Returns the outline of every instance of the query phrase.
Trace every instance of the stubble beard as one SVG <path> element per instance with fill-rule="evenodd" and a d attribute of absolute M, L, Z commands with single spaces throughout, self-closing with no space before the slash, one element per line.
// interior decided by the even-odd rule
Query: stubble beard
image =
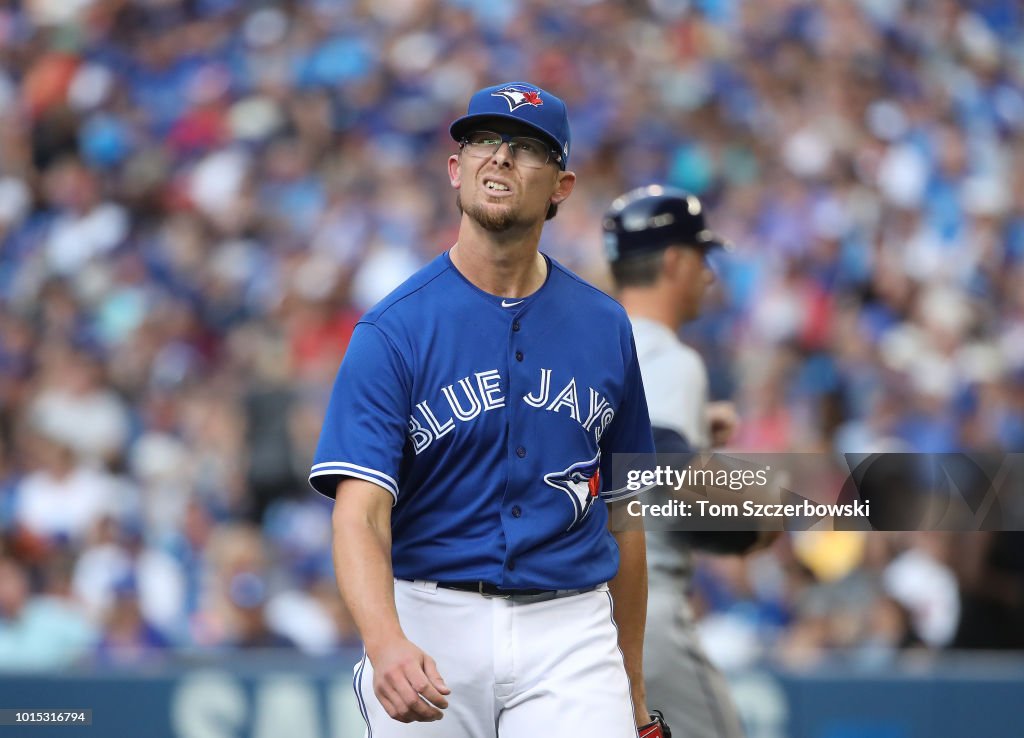
<path fill-rule="evenodd" d="M 501 233 L 511 230 L 515 227 L 523 224 L 519 214 L 514 208 L 503 208 L 499 210 L 488 208 L 478 203 L 464 208 L 461 198 L 461 193 L 457 193 L 456 201 L 457 207 L 485 230 L 496 233 Z"/>

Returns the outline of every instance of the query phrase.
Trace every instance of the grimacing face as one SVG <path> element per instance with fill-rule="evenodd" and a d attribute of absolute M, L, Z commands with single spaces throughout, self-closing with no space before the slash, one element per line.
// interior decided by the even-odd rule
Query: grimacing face
<path fill-rule="evenodd" d="M 476 158 L 463 151 L 448 158 L 451 185 L 458 191 L 458 204 L 467 215 L 485 229 L 497 233 L 529 228 L 544 220 L 550 204 L 562 202 L 571 192 L 575 179 L 573 172 L 562 172 L 554 159 L 538 169 L 519 165 L 506 143 L 502 144 L 491 156 Z M 485 121 L 480 127 L 501 133 L 536 137 L 538 132 L 527 126 L 498 118 Z"/>

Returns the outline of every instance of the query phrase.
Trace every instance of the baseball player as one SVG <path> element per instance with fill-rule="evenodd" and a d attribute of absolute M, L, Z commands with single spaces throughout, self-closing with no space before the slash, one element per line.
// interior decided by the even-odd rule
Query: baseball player
<path fill-rule="evenodd" d="M 730 403 L 708 403 L 708 376 L 700 355 L 679 340 L 677 333 L 682 324 L 698 316 L 705 291 L 714 278 L 705 258 L 710 250 L 724 242 L 706 226 L 700 200 L 680 190 L 654 185 L 634 190 L 616 199 L 603 220 L 606 252 L 621 301 L 632 321 L 642 377 L 651 400 L 651 418 L 658 453 L 685 453 L 725 444 L 735 428 L 738 416 Z M 762 540 L 756 532 L 658 533 L 648 532 L 649 598 L 644 657 L 647 695 L 651 703 L 661 705 L 678 738 L 732 738 L 744 735 L 722 675 L 709 663 L 697 639 L 693 616 L 685 596 L 691 579 L 691 546 L 722 553 L 740 553 Z"/>
<path fill-rule="evenodd" d="M 334 499 L 334 555 L 339 588 L 362 636 L 366 654 L 355 670 L 354 685 L 369 737 L 440 736 L 447 738 L 522 738 L 543 730 L 553 734 L 613 737 L 660 734 L 646 709 L 641 672 L 646 593 L 644 532 L 609 533 L 606 504 L 631 493 L 610 483 L 612 453 L 654 451 L 648 414 L 628 318 L 620 305 L 537 250 L 543 224 L 572 192 L 576 177 L 569 169 L 570 129 L 563 101 L 532 84 L 510 83 L 479 90 L 449 130 L 459 149 L 447 162 L 461 217 L 457 243 L 370 310 L 357 325 L 336 380 L 309 480 L 316 490 Z"/>

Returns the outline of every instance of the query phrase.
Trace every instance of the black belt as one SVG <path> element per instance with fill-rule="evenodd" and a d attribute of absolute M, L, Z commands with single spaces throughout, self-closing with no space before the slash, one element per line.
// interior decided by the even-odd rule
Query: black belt
<path fill-rule="evenodd" d="M 491 583 L 480 581 L 472 582 L 437 582 L 437 587 L 447 589 L 476 593 L 488 597 L 498 597 L 514 599 L 530 599 L 536 601 L 542 601 L 580 594 L 595 590 L 596 586 L 584 588 L 560 590 L 530 589 L 505 589 Z"/>
<path fill-rule="evenodd" d="M 486 596 L 532 596 L 552 593 L 557 590 L 531 589 L 503 589 L 491 583 L 479 581 L 471 582 L 438 582 L 436 586 L 440 588 L 479 593 Z"/>

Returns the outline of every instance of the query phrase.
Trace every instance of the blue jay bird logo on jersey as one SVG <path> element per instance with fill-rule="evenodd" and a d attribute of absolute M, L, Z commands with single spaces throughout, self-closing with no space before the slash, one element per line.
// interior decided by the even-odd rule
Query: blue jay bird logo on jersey
<path fill-rule="evenodd" d="M 544 480 L 548 485 L 566 493 L 574 508 L 574 518 L 572 523 L 566 530 L 570 530 L 582 521 L 590 511 L 600 492 L 600 451 L 597 456 L 587 461 L 578 462 L 571 465 L 563 471 L 545 474 Z"/>
<path fill-rule="evenodd" d="M 504 98 L 508 102 L 511 112 L 525 105 L 530 105 L 536 107 L 543 105 L 543 101 L 540 96 L 539 91 L 535 89 L 521 85 L 510 85 L 492 93 L 492 96 Z"/>

